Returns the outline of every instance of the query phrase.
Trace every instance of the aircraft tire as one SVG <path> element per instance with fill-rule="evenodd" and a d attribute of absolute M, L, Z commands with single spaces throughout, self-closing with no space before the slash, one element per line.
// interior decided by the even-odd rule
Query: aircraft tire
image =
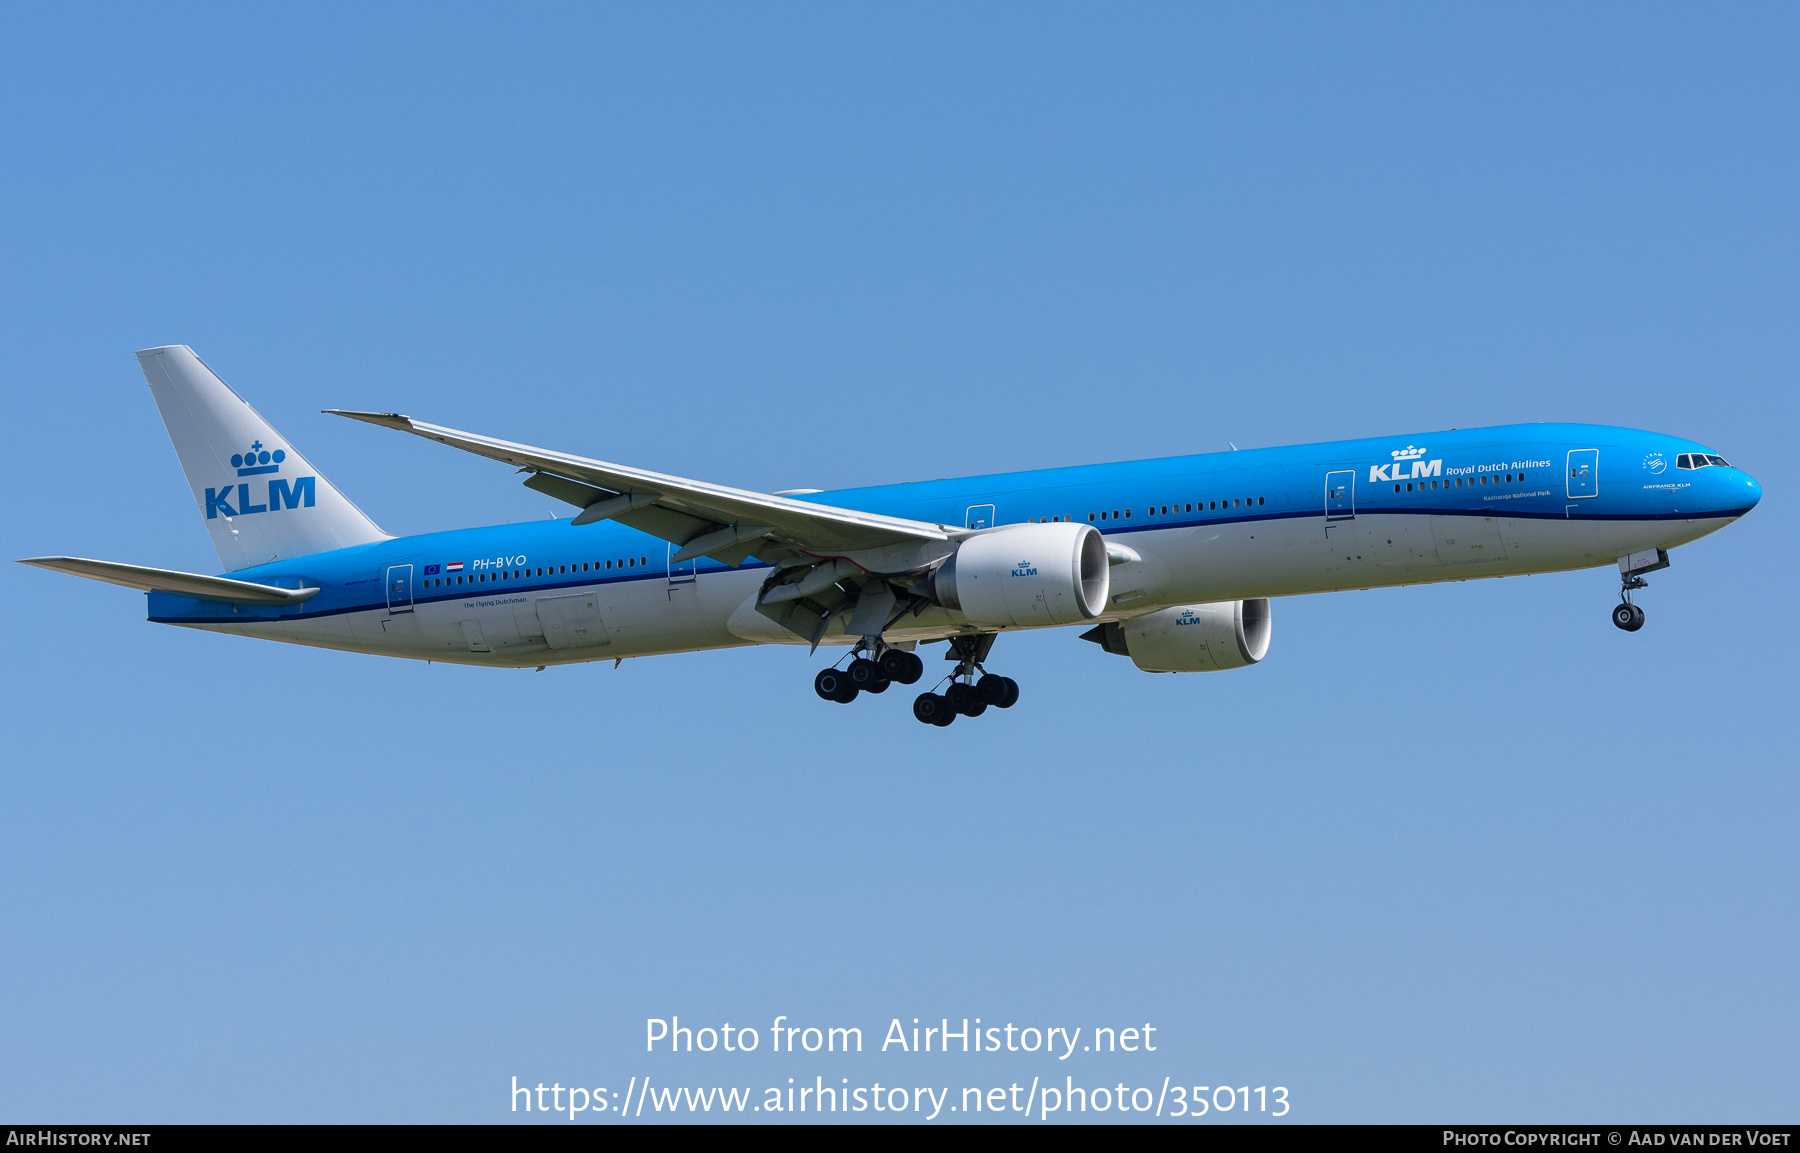
<path fill-rule="evenodd" d="M 940 726 L 947 723 L 946 717 L 953 719 L 955 715 L 944 698 L 934 693 L 927 692 L 919 695 L 914 701 L 913 712 L 916 719 L 923 723 Z"/>
<path fill-rule="evenodd" d="M 968 710 L 980 701 L 973 686 L 963 682 L 954 682 L 946 689 L 944 696 L 952 710 L 957 713 L 968 715 Z"/>
<path fill-rule="evenodd" d="M 1645 616 L 1642 610 L 1634 605 L 1621 602 L 1612 612 L 1612 619 L 1615 626 L 1624 631 L 1635 632 L 1642 628 L 1645 621 Z"/>
<path fill-rule="evenodd" d="M 1009 677 L 1005 678 L 1006 684 L 1006 696 L 996 704 L 998 708 L 1010 708 L 1019 701 L 1020 690 L 1016 681 Z"/>
<path fill-rule="evenodd" d="M 888 679 L 884 677 L 878 677 L 875 681 L 862 687 L 862 691 L 877 694 L 884 692 L 892 682 Z"/>
<path fill-rule="evenodd" d="M 980 700 L 986 704 L 998 706 L 1008 697 L 1008 678 L 992 674 L 986 674 L 975 685 L 976 692 Z"/>
<path fill-rule="evenodd" d="M 895 649 L 889 649 L 883 654 L 879 663 L 881 674 L 891 680 L 906 685 L 914 684 L 923 675 L 923 660 L 914 654 Z"/>
<path fill-rule="evenodd" d="M 830 668 L 820 671 L 815 678 L 814 686 L 816 694 L 822 699 L 829 701 L 837 701 L 841 691 L 848 683 L 844 673 L 839 670 Z"/>
<path fill-rule="evenodd" d="M 845 671 L 850 684 L 859 689 L 867 689 L 882 677 L 881 671 L 874 661 L 859 657 L 851 662 Z"/>

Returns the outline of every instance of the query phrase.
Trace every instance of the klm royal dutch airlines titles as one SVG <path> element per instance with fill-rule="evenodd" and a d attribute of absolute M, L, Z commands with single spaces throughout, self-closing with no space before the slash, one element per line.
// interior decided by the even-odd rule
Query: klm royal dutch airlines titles
<path fill-rule="evenodd" d="M 61 556 L 23 562 L 147 591 L 152 622 L 381 655 L 516 668 L 774 643 L 847 648 L 814 682 L 819 697 L 843 703 L 924 677 L 918 646 L 945 643 L 948 672 L 912 703 L 917 719 L 938 726 L 1018 702 L 1018 683 L 986 668 L 997 635 L 1019 629 L 1082 625 L 1081 636 L 1151 672 L 1221 671 L 1259 663 L 1270 647 L 1272 597 L 1617 565 L 1621 585 L 1613 623 L 1635 632 L 1645 619 L 1632 597 L 1675 548 L 1722 528 L 1758 504 L 1758 483 L 1709 448 L 1674 436 L 1594 425 L 1534 424 L 1047 470 L 831 492 L 758 493 L 461 432 L 390 413 L 331 411 L 503 462 L 528 474 L 524 484 L 578 510 L 568 519 L 399 538 L 383 532 L 184 345 L 137 354 L 226 574 L 213 576 Z"/>

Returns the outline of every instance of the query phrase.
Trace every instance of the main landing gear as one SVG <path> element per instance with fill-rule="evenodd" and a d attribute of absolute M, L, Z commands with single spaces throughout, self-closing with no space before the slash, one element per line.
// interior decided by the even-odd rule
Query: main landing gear
<path fill-rule="evenodd" d="M 1021 696 L 1018 684 L 1010 678 L 989 673 L 980 664 L 992 646 L 995 634 L 952 637 L 947 658 L 958 662 L 943 693 L 925 692 L 914 699 L 913 714 L 919 721 L 939 727 L 950 725 L 958 715 L 976 717 L 990 708 L 1011 708 Z M 828 668 L 815 675 L 814 690 L 821 699 L 848 704 L 864 692 L 882 693 L 893 683 L 910 685 L 921 679 L 925 664 L 916 654 L 888 647 L 872 637 L 853 650 L 855 656 L 844 669 Z"/>
<path fill-rule="evenodd" d="M 848 704 L 863 692 L 882 693 L 894 682 L 909 686 L 919 680 L 924 670 L 923 660 L 912 653 L 884 647 L 876 659 L 858 655 L 844 670 L 832 668 L 821 671 L 815 678 L 814 690 L 821 699 Z"/>
<path fill-rule="evenodd" d="M 949 726 L 958 715 L 978 717 L 989 707 L 1010 708 L 1019 700 L 1019 686 L 1010 678 L 987 673 L 980 663 L 992 646 L 995 634 L 989 633 L 971 637 L 950 637 L 951 651 L 947 657 L 958 660 L 957 670 L 950 677 L 951 682 L 942 694 L 927 692 L 916 698 L 913 707 L 914 716 L 921 722 L 939 727 Z M 983 673 L 979 680 L 974 679 L 977 669 Z"/>

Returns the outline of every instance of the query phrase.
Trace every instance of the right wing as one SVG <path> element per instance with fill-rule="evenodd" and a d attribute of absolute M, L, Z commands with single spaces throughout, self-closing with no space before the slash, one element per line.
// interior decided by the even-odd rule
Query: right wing
<path fill-rule="evenodd" d="M 533 472 L 525 484 L 584 510 L 571 521 L 575 526 L 610 518 L 678 545 L 677 562 L 704 555 L 734 566 L 753 555 L 766 560 L 835 558 L 900 545 L 947 542 L 967 533 L 948 526 L 830 506 L 672 476 L 515 443 L 417 421 L 399 414 L 325 410 L 329 413 L 397 429 Z"/>

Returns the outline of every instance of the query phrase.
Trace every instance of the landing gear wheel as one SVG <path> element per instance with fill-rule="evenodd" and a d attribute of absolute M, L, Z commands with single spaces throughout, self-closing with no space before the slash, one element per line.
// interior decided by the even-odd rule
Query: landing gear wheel
<path fill-rule="evenodd" d="M 986 674 L 976 683 L 975 690 L 980 700 L 986 704 L 998 706 L 1008 695 L 1008 678 L 992 674 Z"/>
<path fill-rule="evenodd" d="M 862 691 L 877 694 L 884 692 L 892 682 L 886 678 L 879 678 L 869 685 L 863 686 Z"/>
<path fill-rule="evenodd" d="M 974 703 L 965 707 L 962 711 L 962 715 L 973 718 L 981 715 L 990 707 L 987 703 L 977 699 Z"/>
<path fill-rule="evenodd" d="M 842 671 L 835 669 L 825 669 L 818 673 L 814 682 L 815 691 L 820 698 L 830 701 L 839 701 L 841 691 L 848 686 L 848 680 Z"/>
<path fill-rule="evenodd" d="M 851 662 L 845 672 L 849 682 L 859 690 L 871 689 L 875 682 L 883 679 L 882 673 L 874 661 L 863 658 L 857 658 Z"/>
<path fill-rule="evenodd" d="M 922 675 L 924 668 L 922 659 L 914 654 L 895 649 L 890 649 L 883 653 L 878 663 L 881 674 L 891 680 L 906 685 L 914 684 Z"/>
<path fill-rule="evenodd" d="M 1635 632 L 1642 628 L 1645 622 L 1645 615 L 1642 609 L 1633 604 L 1622 603 L 1615 607 L 1612 613 L 1612 619 L 1615 626 L 1624 631 Z"/>
<path fill-rule="evenodd" d="M 1010 708 L 1019 701 L 1020 691 L 1017 682 L 1011 678 L 1003 678 L 1006 683 L 1007 694 L 1004 699 L 996 703 L 998 708 Z"/>
<path fill-rule="evenodd" d="M 944 696 L 953 711 L 960 714 L 973 715 L 969 710 L 981 702 L 974 687 L 964 682 L 955 682 L 946 689 Z"/>
<path fill-rule="evenodd" d="M 834 699 L 840 704 L 848 704 L 855 700 L 859 694 L 860 690 L 846 681 Z"/>
<path fill-rule="evenodd" d="M 944 697 L 928 692 L 918 696 L 915 700 L 913 710 L 915 718 L 921 722 L 941 727 L 952 722 L 956 715 Z"/>

